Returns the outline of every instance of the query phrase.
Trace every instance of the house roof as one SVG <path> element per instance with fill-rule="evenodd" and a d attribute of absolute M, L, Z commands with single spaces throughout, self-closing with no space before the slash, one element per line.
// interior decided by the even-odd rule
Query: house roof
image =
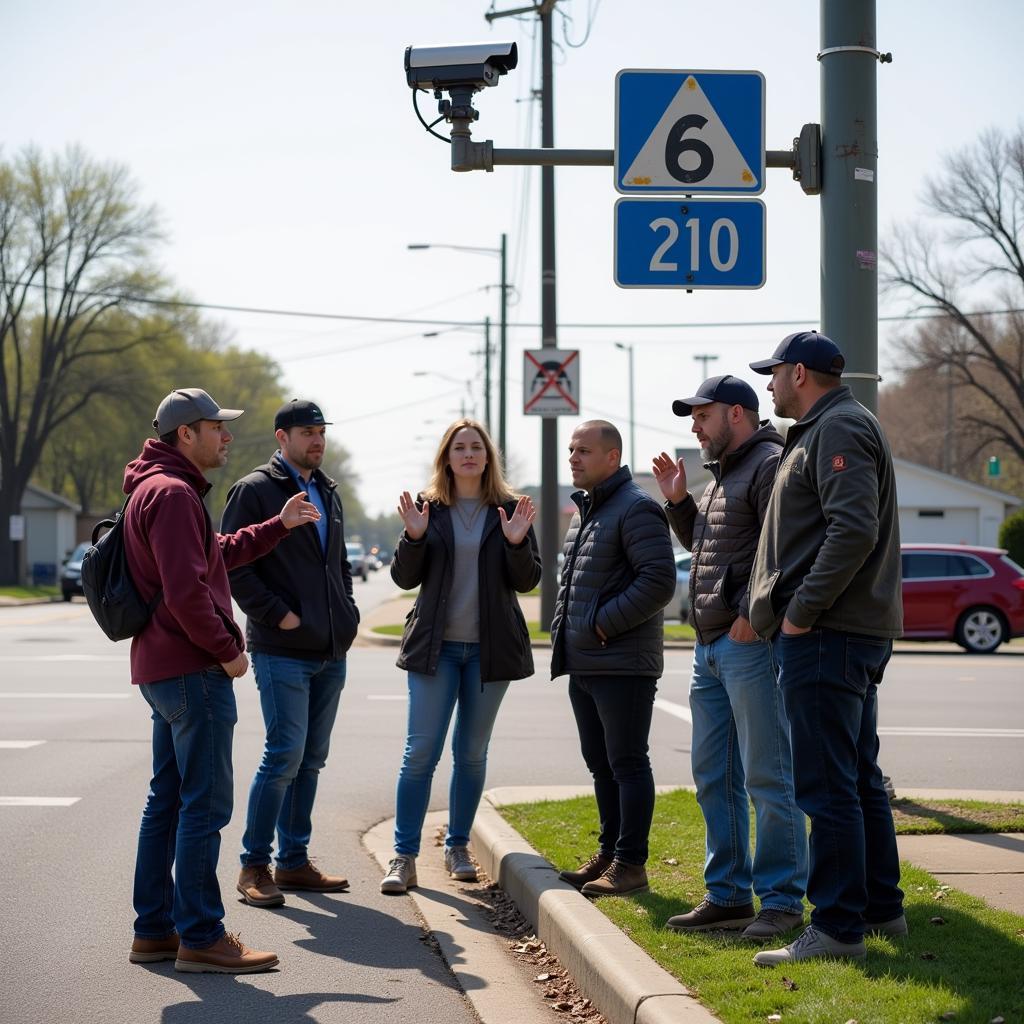
<path fill-rule="evenodd" d="M 990 499 L 996 499 L 1008 505 L 1017 506 L 1024 504 L 1022 500 L 1009 493 L 992 488 L 985 487 L 952 475 L 905 459 L 894 457 L 893 461 L 897 472 L 901 469 L 912 471 L 947 485 L 971 492 Z"/>
<path fill-rule="evenodd" d="M 38 497 L 55 505 L 67 508 L 76 513 L 81 512 L 81 507 L 74 502 L 64 497 L 30 482 L 26 488 Z"/>

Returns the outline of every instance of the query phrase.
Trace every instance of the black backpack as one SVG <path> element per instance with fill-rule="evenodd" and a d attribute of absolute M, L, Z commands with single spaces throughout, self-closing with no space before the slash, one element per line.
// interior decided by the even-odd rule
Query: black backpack
<path fill-rule="evenodd" d="M 124 513 L 129 499 L 126 499 L 120 511 L 111 519 L 104 520 L 96 525 L 91 538 L 92 544 L 83 557 L 81 572 L 82 587 L 92 614 L 103 631 L 112 640 L 117 641 L 136 636 L 145 627 L 162 598 L 162 590 L 158 591 L 150 603 L 146 603 L 139 594 L 129 572 L 124 541 Z M 97 541 L 97 535 L 106 527 L 109 531 Z"/>

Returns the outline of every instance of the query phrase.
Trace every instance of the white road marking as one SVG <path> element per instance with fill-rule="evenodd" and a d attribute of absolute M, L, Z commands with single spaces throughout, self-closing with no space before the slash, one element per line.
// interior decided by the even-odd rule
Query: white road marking
<path fill-rule="evenodd" d="M 132 693 L 81 692 L 0 692 L 0 699 L 119 699 L 130 699 Z"/>
<path fill-rule="evenodd" d="M 80 797 L 8 797 L 0 796 L 0 806 L 6 806 L 25 807 L 29 806 L 52 807 L 65 807 L 73 805 L 81 799 Z"/>
<path fill-rule="evenodd" d="M 937 727 L 878 727 L 878 735 L 913 737 L 941 737 L 954 738 L 958 737 L 979 738 L 1024 738 L 1024 729 L 1020 729 Z"/>
<path fill-rule="evenodd" d="M 692 724 L 692 719 L 690 711 L 688 707 L 660 698 L 655 698 L 654 703 L 654 707 L 686 722 Z"/>
<path fill-rule="evenodd" d="M 406 694 L 384 694 L 378 695 L 374 694 L 365 695 L 367 700 L 389 701 L 406 701 L 408 698 Z"/>
<path fill-rule="evenodd" d="M 0 663 L 49 662 L 127 662 L 127 656 L 79 654 L 61 654 L 59 655 L 22 655 L 0 656 Z"/>
<path fill-rule="evenodd" d="M 47 741 L 41 740 L 4 740 L 0 742 L 0 749 L 26 749 L 44 744 Z"/>

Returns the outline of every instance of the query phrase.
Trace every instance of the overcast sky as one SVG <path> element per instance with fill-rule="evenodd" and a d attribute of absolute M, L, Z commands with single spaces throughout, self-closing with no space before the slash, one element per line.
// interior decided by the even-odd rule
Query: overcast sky
<path fill-rule="evenodd" d="M 539 420 L 522 416 L 522 351 L 540 345 L 539 318 L 539 171 L 502 167 L 491 173 L 453 174 L 448 146 L 424 133 L 414 115 L 402 65 L 405 45 L 511 38 L 520 43 L 520 67 L 479 97 L 474 137 L 505 147 L 539 145 L 539 109 L 529 96 L 540 75 L 535 18 L 484 21 L 488 0 L 357 2 L 182 0 L 170 5 L 122 0 L 2 0 L 6 95 L 0 106 L 0 140 L 7 155 L 30 142 L 52 151 L 80 142 L 94 157 L 128 164 L 145 199 L 159 206 L 169 241 L 156 254 L 167 275 L 193 299 L 204 303 L 359 316 L 475 321 L 498 314 L 497 261 L 486 255 L 406 249 L 414 241 L 495 248 L 506 231 L 517 301 L 510 309 L 509 455 L 517 484 L 529 484 L 539 476 Z M 621 290 L 612 281 L 613 178 L 611 168 L 564 168 L 556 171 L 559 320 L 559 345 L 581 350 L 583 416 L 607 416 L 628 432 L 626 356 L 614 342 L 635 343 L 638 466 L 646 470 L 654 453 L 689 441 L 689 422 L 672 416 L 671 399 L 691 394 L 701 379 L 700 353 L 716 354 L 708 374 L 736 372 L 763 390 L 765 382 L 745 368 L 793 328 L 817 326 L 819 311 L 818 200 L 804 196 L 785 170 L 767 171 L 767 285 L 756 291 L 695 292 Z M 281 362 L 293 394 L 317 399 L 335 424 L 330 434 L 351 450 L 364 502 L 371 511 L 391 510 L 400 490 L 420 487 L 437 438 L 466 398 L 482 418 L 481 336 L 477 329 L 212 312 L 233 331 L 236 343 L 268 352 Z M 767 148 L 785 149 L 804 122 L 819 121 L 818 4 L 808 0 L 735 0 L 727 5 L 676 0 L 562 0 L 556 25 L 555 142 L 558 147 L 611 148 L 614 141 L 614 76 L 621 68 L 756 69 L 766 76 Z M 1024 6 L 1017 0 L 893 0 L 878 3 L 878 48 L 893 53 L 893 63 L 878 67 L 880 248 L 892 224 L 917 217 L 923 184 L 945 154 L 971 143 L 987 125 L 1013 130 L 1021 114 Z M 597 324 L 708 323 L 792 320 L 795 326 L 605 329 Z M 893 327 L 882 328 L 880 364 L 886 374 Z M 882 299 L 881 314 L 905 313 L 906 302 Z M 561 420 L 559 442 L 564 451 L 572 420 Z M 434 100 L 422 93 L 421 109 L 433 119 Z M 168 380 L 168 389 L 204 382 Z"/>

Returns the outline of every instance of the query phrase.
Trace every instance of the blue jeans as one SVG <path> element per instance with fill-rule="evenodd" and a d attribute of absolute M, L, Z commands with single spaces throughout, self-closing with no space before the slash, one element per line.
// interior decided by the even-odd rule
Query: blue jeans
<path fill-rule="evenodd" d="M 648 753 L 648 743 L 657 680 L 651 677 L 570 675 L 569 696 L 576 721 L 583 758 L 592 775 L 600 823 L 599 848 L 604 855 L 635 865 L 644 865 L 648 857 L 649 832 L 653 816 L 655 793 L 654 781 Z"/>
<path fill-rule="evenodd" d="M 449 812 L 446 847 L 468 845 L 471 826 L 484 789 L 488 746 L 496 717 L 509 682 L 480 682 L 479 644 L 445 641 L 442 646 L 436 675 L 408 672 L 409 697 L 407 739 L 397 786 L 396 805 L 395 852 L 416 857 L 419 852 L 422 828 L 429 802 L 433 774 L 441 756 L 452 715 L 457 709 L 452 742 L 453 768 L 449 791 Z"/>
<path fill-rule="evenodd" d="M 812 924 L 841 943 L 861 940 L 867 924 L 889 921 L 903 913 L 903 893 L 899 888 L 900 866 L 892 816 L 878 764 L 877 689 L 892 652 L 892 640 L 816 628 L 808 633 L 795 636 L 776 635 L 772 648 L 780 669 L 779 681 L 791 730 L 796 801 L 811 820 L 808 898 L 813 905 Z"/>
<path fill-rule="evenodd" d="M 762 642 L 738 643 L 725 634 L 708 644 L 696 644 L 690 690 L 692 721 L 691 763 L 699 803 L 706 825 L 705 885 L 712 902 L 723 907 L 749 904 L 753 887 L 763 908 L 801 914 L 808 864 L 806 822 L 795 801 L 789 732 L 768 645 Z M 755 810 L 756 843 L 752 861 L 750 852 L 749 802 Z"/>
<path fill-rule="evenodd" d="M 250 788 L 241 862 L 243 866 L 269 865 L 276 826 L 278 842 L 277 865 L 287 871 L 303 866 L 307 861 L 312 828 L 311 817 L 320 771 L 325 765 L 342 689 L 346 678 L 346 660 L 308 660 L 253 652 L 252 659 L 266 731 L 264 755 Z"/>
<path fill-rule="evenodd" d="M 135 933 L 141 938 L 163 939 L 177 929 L 182 944 L 189 948 L 203 948 L 217 941 L 224 932 L 224 911 L 216 873 L 220 846 L 220 830 L 229 823 L 233 804 L 232 739 L 237 716 L 232 680 L 218 667 L 138 686 L 152 710 L 153 777 L 140 828 L 134 885 Z"/>

